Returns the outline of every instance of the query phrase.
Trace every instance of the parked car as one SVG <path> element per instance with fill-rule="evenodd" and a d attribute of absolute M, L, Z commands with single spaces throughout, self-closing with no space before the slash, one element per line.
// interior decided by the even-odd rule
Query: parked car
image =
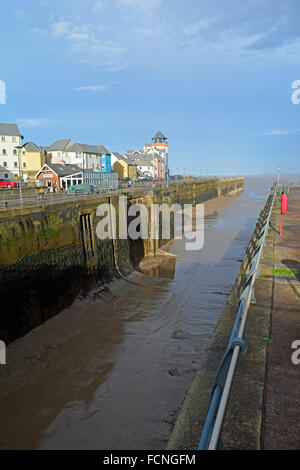
<path fill-rule="evenodd" d="M 0 188 L 15 188 L 19 185 L 14 181 L 13 181 L 6 179 L 0 179 Z"/>
<path fill-rule="evenodd" d="M 148 175 L 140 175 L 138 178 L 139 181 L 152 181 L 152 177 Z"/>
<path fill-rule="evenodd" d="M 127 183 L 128 186 L 131 186 L 132 185 L 132 181 L 130 177 L 126 177 L 119 179 L 119 182 L 122 183 Z"/>

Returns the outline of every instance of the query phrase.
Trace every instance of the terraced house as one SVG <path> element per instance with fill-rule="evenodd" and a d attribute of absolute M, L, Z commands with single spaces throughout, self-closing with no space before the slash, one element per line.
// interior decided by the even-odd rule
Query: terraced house
<path fill-rule="evenodd" d="M 16 124 L 4 123 L 0 123 L 0 165 L 7 171 L 12 173 L 14 177 L 18 177 L 19 173 L 19 168 L 18 149 L 15 148 L 21 145 L 21 139 L 22 137 Z"/>
<path fill-rule="evenodd" d="M 23 180 L 27 182 L 35 182 L 35 175 L 45 163 L 45 153 L 42 148 L 37 145 L 32 141 L 25 143 L 22 147 L 20 156 L 21 164 L 21 169 Z"/>
<path fill-rule="evenodd" d="M 56 141 L 50 146 L 47 149 L 47 153 L 52 163 L 57 164 L 61 163 L 62 164 L 76 165 L 82 169 L 91 169 L 95 171 L 106 172 L 111 172 L 111 167 L 110 152 L 102 145 L 92 145 L 77 143 L 73 143 L 72 139 L 61 139 Z"/>

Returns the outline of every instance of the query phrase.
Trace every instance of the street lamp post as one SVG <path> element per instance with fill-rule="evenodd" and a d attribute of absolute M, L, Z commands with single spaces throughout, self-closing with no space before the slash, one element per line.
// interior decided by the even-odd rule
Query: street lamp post
<path fill-rule="evenodd" d="M 20 146 L 16 146 L 18 147 L 14 147 L 17 149 L 18 157 L 19 175 L 19 185 L 20 201 L 20 205 L 23 206 L 23 197 L 22 192 L 21 175 L 21 163 L 20 152 L 22 147 Z"/>

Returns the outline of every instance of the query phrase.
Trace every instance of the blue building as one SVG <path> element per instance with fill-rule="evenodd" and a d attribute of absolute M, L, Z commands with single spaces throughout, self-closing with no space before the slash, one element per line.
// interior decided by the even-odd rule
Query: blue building
<path fill-rule="evenodd" d="M 111 154 L 104 146 L 100 145 L 99 148 L 101 156 L 101 172 L 106 173 L 110 172 L 112 171 L 111 164 Z"/>

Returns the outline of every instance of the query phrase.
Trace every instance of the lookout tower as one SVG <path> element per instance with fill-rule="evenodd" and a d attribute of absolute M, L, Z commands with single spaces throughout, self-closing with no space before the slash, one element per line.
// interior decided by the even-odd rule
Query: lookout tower
<path fill-rule="evenodd" d="M 152 143 L 151 144 L 154 149 L 161 155 L 162 161 L 162 169 L 161 167 L 162 174 L 162 178 L 166 180 L 168 179 L 168 146 L 167 137 L 165 137 L 161 131 L 158 131 L 152 139 Z"/>
<path fill-rule="evenodd" d="M 158 148 L 165 149 L 169 148 L 168 147 L 167 137 L 164 136 L 161 131 L 158 131 L 152 139 L 152 146 Z"/>

